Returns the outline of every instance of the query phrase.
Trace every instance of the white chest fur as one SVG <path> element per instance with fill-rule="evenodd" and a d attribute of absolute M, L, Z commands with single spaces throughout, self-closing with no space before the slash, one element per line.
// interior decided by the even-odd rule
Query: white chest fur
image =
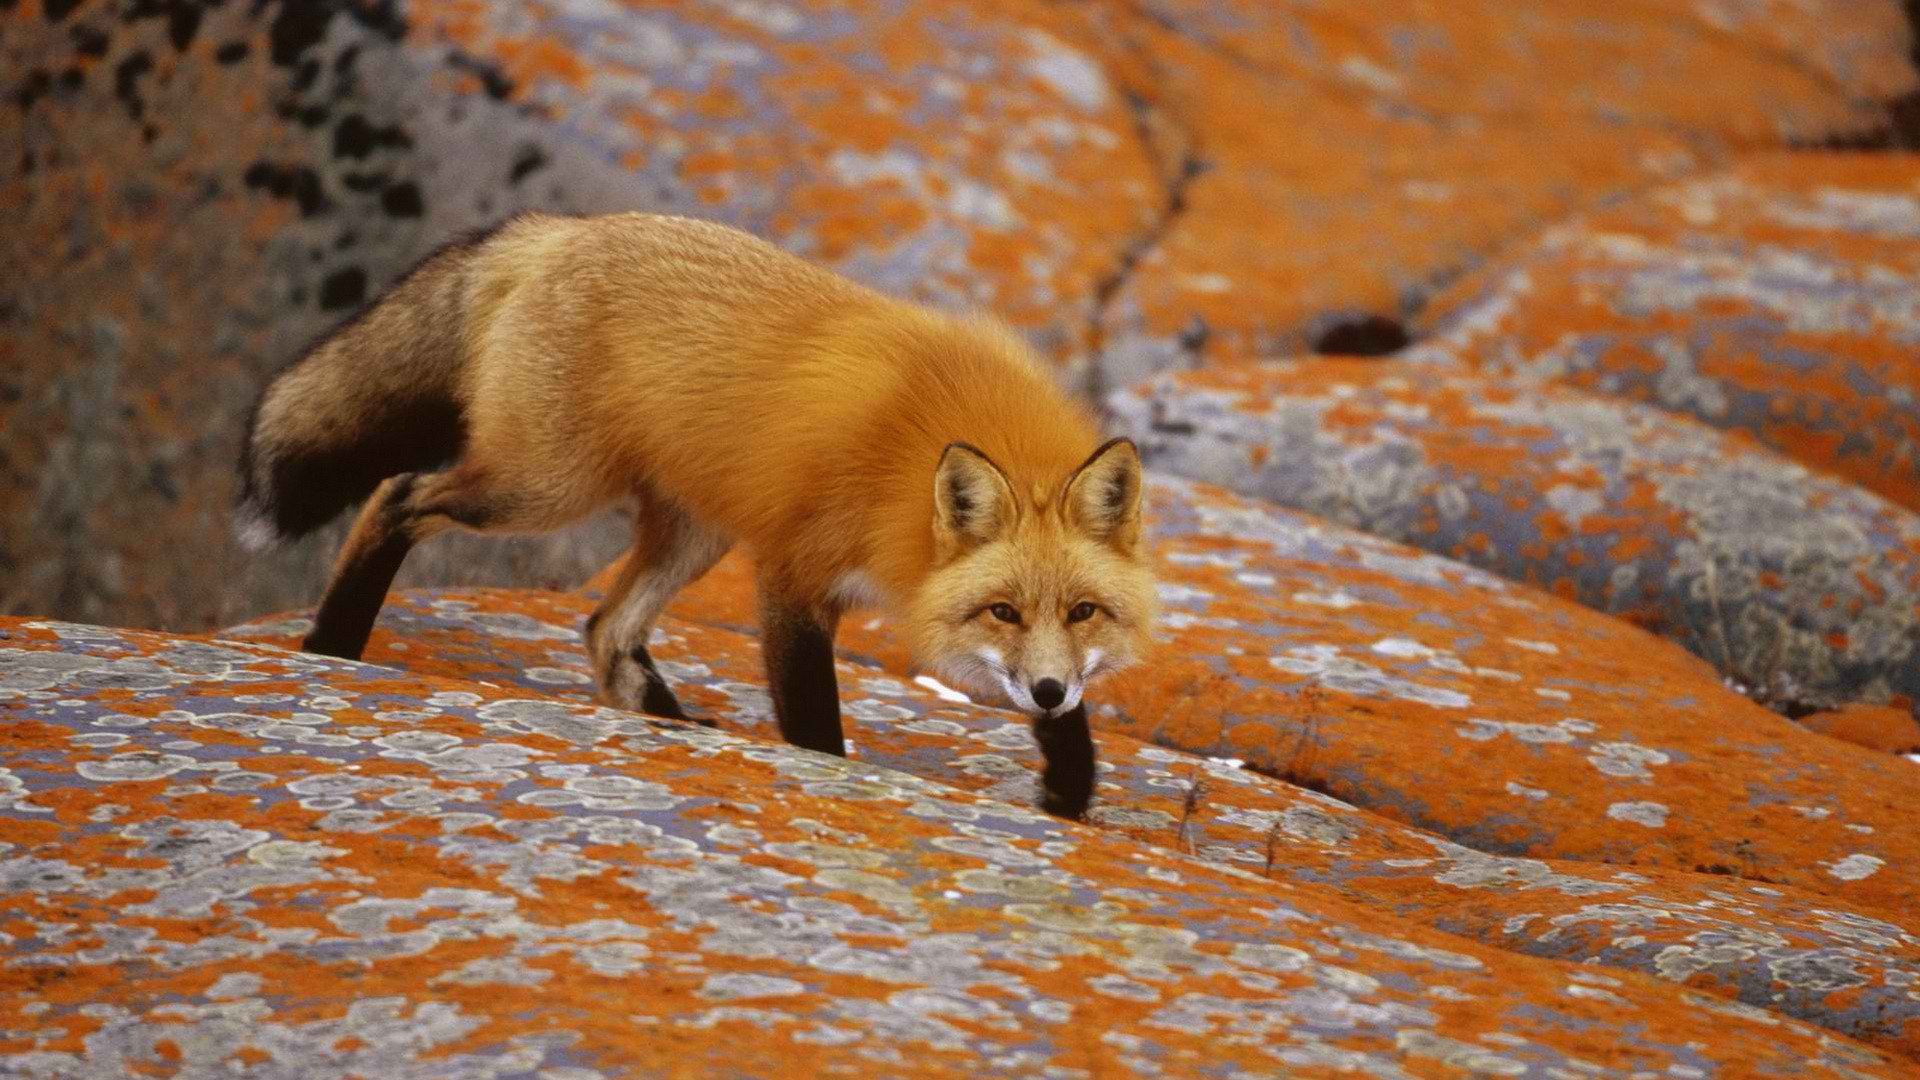
<path fill-rule="evenodd" d="M 831 599 L 848 609 L 884 607 L 887 602 L 887 596 L 876 581 L 863 570 L 854 570 L 843 574 L 833 582 L 830 592 Z"/>

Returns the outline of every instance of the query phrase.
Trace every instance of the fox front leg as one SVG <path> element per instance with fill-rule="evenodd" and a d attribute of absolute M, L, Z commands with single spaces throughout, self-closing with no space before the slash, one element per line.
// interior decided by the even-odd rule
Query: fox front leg
<path fill-rule="evenodd" d="M 643 489 L 635 495 L 635 543 L 601 606 L 591 615 L 586 624 L 587 645 L 602 699 L 615 707 L 714 726 L 710 720 L 689 717 L 666 682 L 645 645 L 665 605 L 686 585 L 708 571 L 732 545 L 725 537 L 694 522 L 674 504 Z"/>
<path fill-rule="evenodd" d="M 1041 808 L 1054 816 L 1075 820 L 1083 819 L 1093 797 L 1096 773 L 1095 752 L 1084 703 L 1058 716 L 1036 719 L 1033 732 L 1043 755 Z"/>
<path fill-rule="evenodd" d="M 846 757 L 832 643 L 840 612 L 796 599 L 764 576 L 760 587 L 763 651 L 772 699 L 782 737 L 793 746 Z"/>

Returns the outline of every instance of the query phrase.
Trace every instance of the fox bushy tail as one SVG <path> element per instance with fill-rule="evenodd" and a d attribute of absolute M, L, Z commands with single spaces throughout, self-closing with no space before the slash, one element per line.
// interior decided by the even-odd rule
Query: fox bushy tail
<path fill-rule="evenodd" d="M 256 549 L 305 536 L 369 496 L 386 477 L 442 467 L 460 456 L 467 428 L 459 390 L 464 351 L 467 263 L 483 238 L 473 237 L 444 248 L 428 257 L 371 307 L 320 341 L 268 385 L 257 403 L 243 440 L 237 529 L 243 544 Z"/>

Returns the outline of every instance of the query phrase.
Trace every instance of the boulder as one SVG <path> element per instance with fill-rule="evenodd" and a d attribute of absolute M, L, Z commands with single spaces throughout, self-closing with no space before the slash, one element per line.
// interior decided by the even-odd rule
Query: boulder
<path fill-rule="evenodd" d="M 1920 772 L 1905 760 L 1811 732 L 1733 691 L 1701 660 L 1618 619 L 1453 561 L 1202 485 L 1159 476 L 1149 479 L 1147 521 L 1160 554 L 1162 636 L 1148 662 L 1095 688 L 1090 713 L 1095 727 L 1196 755 L 1244 760 L 1249 767 L 1484 852 L 1737 875 L 1899 913 L 1920 906 L 1920 843 L 1902 823 L 1920 791 Z M 756 621 L 748 565 L 735 555 L 682 594 L 672 610 L 686 620 L 751 634 Z M 840 655 L 908 678 L 920 673 L 882 619 L 848 617 L 838 633 Z M 750 662 L 733 678 L 758 687 L 763 678 Z"/>
<path fill-rule="evenodd" d="M 1889 706 L 1855 705 L 1834 711 L 1817 713 L 1803 718 L 1800 722 L 1809 729 L 1875 750 L 1899 754 L 1920 755 L 1920 721 L 1909 709 Z"/>
<path fill-rule="evenodd" d="M 1842 481 L 1766 452 L 1750 442 L 1643 405 L 1432 365 L 1328 360 L 1166 376 L 1112 398 L 1120 426 L 1137 437 L 1150 464 L 1215 482 L 1472 563 L 1633 621 L 1698 653 L 1759 699 L 1788 713 L 1920 697 L 1920 517 Z"/>
<path fill-rule="evenodd" d="M 268 377 L 438 245 L 524 209 L 685 213 L 741 225 L 879 288 L 947 305 L 984 304 L 1015 318 L 1049 351 L 1079 349 L 1096 284 L 1160 198 L 1125 99 L 1094 59 L 1041 28 L 968 4 L 816 10 L 745 4 L 639 11 L 587 0 L 538 7 L 278 1 L 252 4 L 28 4 L 0 11 L 0 66 L 10 73 L 0 113 L 14 138 L 0 182 L 0 263 L 17 268 L 0 286 L 0 486 L 20 512 L 0 515 L 1 610 L 134 624 L 200 628 L 297 602 L 321 581 L 344 526 L 271 558 L 243 555 L 230 536 L 235 457 L 251 405 Z M 415 557 L 407 580 L 575 584 L 617 554 L 629 537 L 611 518 L 580 534 L 496 544 L 455 542 Z"/>
<path fill-rule="evenodd" d="M 1606 977 L 1441 934 L 1308 887 L 1265 881 L 887 769 L 518 691 L 245 645 L 11 618 L 0 627 L 7 756 L 0 903 L 9 931 L 0 1000 L 0 1066 L 25 1077 L 269 1069 L 312 1075 L 447 1073 L 493 1077 L 653 1063 L 675 1070 L 783 1073 L 853 1066 L 903 1075 L 1031 1074 L 1051 1067 L 1103 1072 L 1335 1070 L 1372 1073 L 1694 1070 L 1760 1075 L 1899 1076 L 1911 1062 L 1827 1032 L 1630 973 Z"/>
<path fill-rule="evenodd" d="M 1179 853 L 1317 890 L 1330 890 L 1349 901 L 1515 952 L 1637 971 L 1804 1020 L 1901 1052 L 1920 1053 L 1920 1001 L 1908 993 L 1920 980 L 1920 939 L 1893 915 L 1807 891 L 1746 878 L 1746 862 L 1708 867 L 1709 873 L 1488 854 L 1221 759 L 1168 750 L 1105 731 L 1097 735 L 1102 777 L 1090 824 L 1155 851 Z M 577 634 L 594 602 L 590 596 L 514 589 L 404 592 L 383 613 L 366 658 L 424 676 L 482 682 L 510 692 L 592 703 L 591 673 Z M 1023 718 L 851 659 L 838 672 L 853 760 L 1022 806 L 1036 801 L 1039 763 Z M 664 622 L 652 651 L 688 706 L 728 730 L 776 740 L 754 638 L 677 617 Z M 297 615 L 268 617 L 225 632 L 237 640 L 295 646 L 307 622 Z M 1589 985 L 1605 987 L 1613 976 L 1595 974 Z"/>
<path fill-rule="evenodd" d="M 1599 7 L 1576 0 L 1521 4 L 1492 0 L 1438 4 L 1404 0 L 1364 5 L 1275 4 L 1257 0 L 1149 0 L 1129 6 L 1145 18 L 1118 17 L 1109 5 L 1061 5 L 1087 23 L 1086 40 L 1139 90 L 1171 186 L 1162 227 L 1143 233 L 1099 312 L 1097 387 L 1115 388 L 1148 371 L 1308 351 L 1378 353 L 1397 349 L 1431 297 L 1481 263 L 1572 214 L 1726 162 L 1737 153 L 1870 135 L 1888 123 L 1881 102 L 1914 89 L 1907 30 L 1899 4 L 1850 0 L 1753 3 L 1676 0 Z"/>
<path fill-rule="evenodd" d="M 1015 320 L 1076 384 L 1097 392 L 1151 369 L 1311 340 L 1348 348 L 1382 348 L 1436 286 L 1560 215 L 1722 159 L 1732 150 L 1859 134 L 1883 123 L 1882 101 L 1913 88 L 1896 0 L 1661 0 L 1598 11 L 1588 4 L 1392 3 L 1346 12 L 1250 3 L 1055 4 L 1032 0 L 901 5 L 732 3 L 638 9 L 594 0 L 527 5 L 265 0 L 247 5 L 59 0 L 0 8 L 5 128 L 18 132 L 0 172 L 0 261 L 23 272 L 0 282 L 0 485 L 17 512 L 0 515 L 0 610 L 130 624 L 201 628 L 299 602 L 323 576 L 339 530 L 269 559 L 243 559 L 228 539 L 233 457 L 251 400 L 267 377 L 437 245 L 522 209 L 684 212 L 740 224 L 873 285 L 947 305 L 985 304 Z M 406 581 L 572 585 L 619 552 L 626 536 L 610 518 L 581 533 L 502 544 L 447 543 L 413 561 Z"/>
<path fill-rule="evenodd" d="M 1920 338 L 1920 168 L 1899 155 L 1798 154 L 1757 157 L 1554 227 L 1450 289 L 1422 319 L 1421 343 L 1408 358 L 1465 363 L 1488 373 L 1566 385 L 1645 402 L 1744 433 L 1814 468 L 1838 474 L 1911 510 L 1920 510 L 1920 369 L 1912 360 Z"/>

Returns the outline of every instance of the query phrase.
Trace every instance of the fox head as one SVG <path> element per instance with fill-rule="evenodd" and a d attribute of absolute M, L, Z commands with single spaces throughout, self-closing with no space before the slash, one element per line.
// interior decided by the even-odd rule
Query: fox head
<path fill-rule="evenodd" d="M 1075 709 L 1091 679 L 1134 663 L 1147 649 L 1155 613 L 1155 586 L 1141 528 L 1142 476 L 1139 454 L 1130 440 L 1116 439 L 1103 445 L 1072 473 L 1022 492 L 982 451 L 961 442 L 947 446 L 934 473 L 934 568 L 910 604 L 909 627 L 919 656 L 947 680 L 974 690 L 1002 694 L 1016 707 L 1036 718 L 1053 718 Z"/>

